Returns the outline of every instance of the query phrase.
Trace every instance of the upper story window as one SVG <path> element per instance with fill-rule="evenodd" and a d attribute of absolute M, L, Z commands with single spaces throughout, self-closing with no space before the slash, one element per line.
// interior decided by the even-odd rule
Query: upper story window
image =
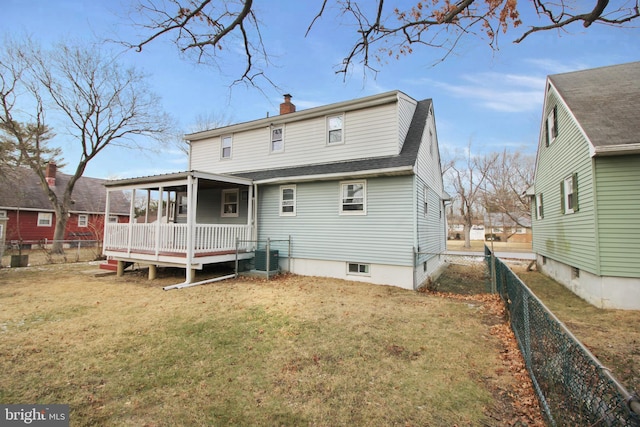
<path fill-rule="evenodd" d="M 270 153 L 284 152 L 284 125 L 278 126 L 271 126 L 271 132 Z"/>
<path fill-rule="evenodd" d="M 289 185 L 287 186 L 280 186 L 280 216 L 296 216 L 296 185 Z"/>
<path fill-rule="evenodd" d="M 366 214 L 366 181 L 351 181 L 341 183 L 341 195 L 340 214 L 358 214 L 362 215 Z"/>
<path fill-rule="evenodd" d="M 4 219 L 7 218 L 7 211 L 5 210 L 0 210 L 0 219 Z"/>
<path fill-rule="evenodd" d="M 88 227 L 88 215 L 84 214 L 80 214 L 78 217 L 78 227 Z"/>
<path fill-rule="evenodd" d="M 344 120 L 344 114 L 329 116 L 327 118 L 327 144 L 339 144 L 344 142 L 344 134 L 343 130 Z"/>
<path fill-rule="evenodd" d="M 578 197 L 577 174 L 575 173 L 564 179 L 561 183 L 561 206 L 563 214 L 568 214 L 573 213 L 578 211 Z"/>
<path fill-rule="evenodd" d="M 424 212 L 424 216 L 427 217 L 428 213 L 428 188 L 425 184 L 425 186 L 423 186 L 423 196 Z"/>
<path fill-rule="evenodd" d="M 552 110 L 549 113 L 546 119 L 545 126 L 546 133 L 545 138 L 547 148 L 553 141 L 554 141 L 558 134 L 557 113 L 557 106 L 554 106 Z"/>
<path fill-rule="evenodd" d="M 39 227 L 48 227 L 52 226 L 52 221 L 53 215 L 54 214 L 50 213 L 39 212 L 38 214 L 37 225 Z"/>
<path fill-rule="evenodd" d="M 232 155 L 232 138 L 231 134 L 226 136 L 221 137 L 221 158 L 224 159 L 231 159 Z"/>
<path fill-rule="evenodd" d="M 118 223 L 119 221 L 118 222 L 118 217 L 113 215 L 111 215 L 110 217 L 109 215 L 108 222 L 111 223 Z"/>
<path fill-rule="evenodd" d="M 222 190 L 222 208 L 221 217 L 239 217 L 239 189 L 229 189 L 227 190 Z"/>
<path fill-rule="evenodd" d="M 538 193 L 537 195 L 536 193 L 536 218 L 539 219 L 543 219 L 543 197 L 542 193 Z"/>

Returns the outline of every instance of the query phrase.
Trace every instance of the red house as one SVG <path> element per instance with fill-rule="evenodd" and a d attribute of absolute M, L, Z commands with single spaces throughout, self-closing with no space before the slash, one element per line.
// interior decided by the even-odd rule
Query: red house
<path fill-rule="evenodd" d="M 10 245 L 20 243 L 25 246 L 38 243 L 46 244 L 53 239 L 56 219 L 52 206 L 41 186 L 40 180 L 34 171 L 26 167 L 15 167 L 8 170 L 0 183 L 0 244 Z M 65 241 L 90 240 L 101 241 L 103 237 L 106 199 L 106 190 L 103 184 L 105 180 L 86 177 L 82 177 L 76 182 L 73 193 L 73 202 L 64 237 Z M 129 222 L 129 204 L 123 192 L 111 193 L 109 222 Z M 60 198 L 71 176 L 57 171 L 56 164 L 48 163 L 45 173 L 49 186 Z"/>

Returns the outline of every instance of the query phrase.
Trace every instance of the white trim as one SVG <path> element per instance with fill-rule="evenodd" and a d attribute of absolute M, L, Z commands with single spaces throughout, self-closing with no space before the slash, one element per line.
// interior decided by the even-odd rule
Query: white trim
<path fill-rule="evenodd" d="M 291 185 L 281 185 L 279 189 L 280 196 L 279 199 L 279 216 L 296 216 L 297 212 L 297 189 L 295 184 Z M 284 206 L 283 191 L 288 189 L 293 191 L 293 197 L 292 204 L 293 212 L 284 212 L 283 210 Z"/>
<path fill-rule="evenodd" d="M 233 155 L 233 135 L 229 134 L 224 134 L 226 135 L 221 135 L 220 140 L 220 160 L 231 160 Z M 227 138 L 230 142 L 229 147 L 225 147 L 224 142 Z M 225 148 L 229 148 L 229 154 L 228 156 L 224 156 L 224 152 Z"/>
<path fill-rule="evenodd" d="M 37 223 L 37 227 L 51 227 L 53 224 L 53 213 L 47 212 L 38 212 Z M 47 224 L 41 224 L 41 220 L 45 220 L 49 223 Z"/>
<path fill-rule="evenodd" d="M 239 193 L 239 188 L 233 189 L 226 189 L 222 190 L 221 195 L 221 217 L 238 217 L 239 215 L 240 204 Z M 235 203 L 231 202 L 226 202 L 225 196 L 228 194 L 235 194 Z M 225 204 L 230 206 L 235 204 L 235 212 L 225 212 Z"/>
<path fill-rule="evenodd" d="M 285 124 L 280 124 L 278 125 L 271 125 L 269 135 L 269 153 L 274 154 L 285 153 Z M 274 139 L 273 134 L 274 130 L 278 130 L 279 128 L 281 131 L 280 140 L 281 148 L 276 150 L 274 147 Z"/>
<path fill-rule="evenodd" d="M 351 180 L 349 181 L 341 181 L 339 184 L 339 215 L 343 216 L 360 215 L 367 215 L 367 180 Z M 362 210 L 344 210 L 345 200 L 350 198 L 348 197 L 344 197 L 344 191 L 345 187 L 350 185 L 362 185 L 362 203 L 352 203 L 356 205 L 362 204 Z M 356 199 L 353 196 L 352 199 Z"/>
<path fill-rule="evenodd" d="M 89 223 L 89 216 L 86 214 L 78 214 L 78 227 L 80 228 L 84 228 L 88 227 Z M 81 219 L 84 219 L 84 222 L 83 220 L 81 224 Z"/>
<path fill-rule="evenodd" d="M 345 144 L 345 113 L 338 113 L 340 114 L 327 115 L 325 119 L 325 142 L 327 146 L 332 146 Z M 330 139 L 331 132 L 339 131 L 340 131 L 340 140 L 338 141 L 331 142 Z M 331 128 L 330 125 L 331 120 L 336 118 L 340 118 L 340 128 Z"/>
<path fill-rule="evenodd" d="M 628 154 L 640 154 L 640 143 L 634 143 L 632 144 L 620 144 L 616 145 L 604 146 L 593 147 L 590 145 L 590 154 L 592 157 L 597 156 L 623 155 Z"/>

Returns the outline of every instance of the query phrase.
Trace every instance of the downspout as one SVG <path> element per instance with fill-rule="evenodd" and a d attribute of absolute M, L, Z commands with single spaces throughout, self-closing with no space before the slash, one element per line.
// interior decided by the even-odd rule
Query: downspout
<path fill-rule="evenodd" d="M 413 248 L 412 252 L 413 258 L 413 268 L 412 272 L 413 282 L 412 286 L 413 290 L 417 290 L 417 286 L 418 286 L 416 278 L 417 261 L 419 257 L 420 248 L 419 247 L 419 239 L 418 232 L 419 234 L 418 221 L 418 210 L 417 187 L 418 182 L 417 179 L 417 174 L 414 168 L 414 174 L 412 175 L 413 187 L 412 192 L 413 190 L 413 227 L 414 231 L 413 242 Z"/>

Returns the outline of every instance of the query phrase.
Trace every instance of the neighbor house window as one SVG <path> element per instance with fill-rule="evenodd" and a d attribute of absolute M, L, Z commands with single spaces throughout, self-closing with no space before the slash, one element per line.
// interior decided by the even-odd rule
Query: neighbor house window
<path fill-rule="evenodd" d="M 296 185 L 290 185 L 288 186 L 280 186 L 280 216 L 296 216 Z"/>
<path fill-rule="evenodd" d="M 239 193 L 238 189 L 231 189 L 227 190 L 222 190 L 222 208 L 221 217 L 239 217 Z"/>
<path fill-rule="evenodd" d="M 40 227 L 48 227 L 52 226 L 52 222 L 53 214 L 51 213 L 45 213 L 42 212 L 38 213 L 37 225 Z"/>
<path fill-rule="evenodd" d="M 554 106 L 552 110 L 548 114 L 545 125 L 546 133 L 546 146 L 548 146 L 554 141 L 558 134 L 557 113 L 557 106 Z"/>
<path fill-rule="evenodd" d="M 348 263 L 347 266 L 347 274 L 354 275 L 362 275 L 369 276 L 370 274 L 370 265 L 368 264 L 356 263 Z"/>
<path fill-rule="evenodd" d="M 232 155 L 232 138 L 231 134 L 226 136 L 221 137 L 221 158 L 224 159 L 230 159 Z"/>
<path fill-rule="evenodd" d="M 109 216 L 108 221 L 110 223 L 118 223 L 119 221 L 118 222 L 118 217 L 116 216 Z"/>
<path fill-rule="evenodd" d="M 562 212 L 566 214 L 574 213 L 578 211 L 578 201 L 577 174 L 574 173 L 564 179 L 561 183 L 561 204 Z"/>
<path fill-rule="evenodd" d="M 7 217 L 7 211 L 5 210 L 0 210 L 0 219 L 8 218 Z"/>
<path fill-rule="evenodd" d="M 80 214 L 78 217 L 78 227 L 87 227 L 88 225 L 88 215 L 84 214 Z"/>
<path fill-rule="evenodd" d="M 344 141 L 343 129 L 344 115 L 327 116 L 327 144 L 336 144 L 343 143 Z"/>
<path fill-rule="evenodd" d="M 543 219 L 543 197 L 542 193 L 540 193 L 536 195 L 536 218 L 539 219 Z"/>
<path fill-rule="evenodd" d="M 275 152 L 284 152 L 284 126 L 272 126 L 271 129 L 271 135 L 270 152 L 274 153 Z"/>
<path fill-rule="evenodd" d="M 366 214 L 366 181 L 352 181 L 350 182 L 345 182 L 341 183 L 341 195 L 340 214 Z"/>

